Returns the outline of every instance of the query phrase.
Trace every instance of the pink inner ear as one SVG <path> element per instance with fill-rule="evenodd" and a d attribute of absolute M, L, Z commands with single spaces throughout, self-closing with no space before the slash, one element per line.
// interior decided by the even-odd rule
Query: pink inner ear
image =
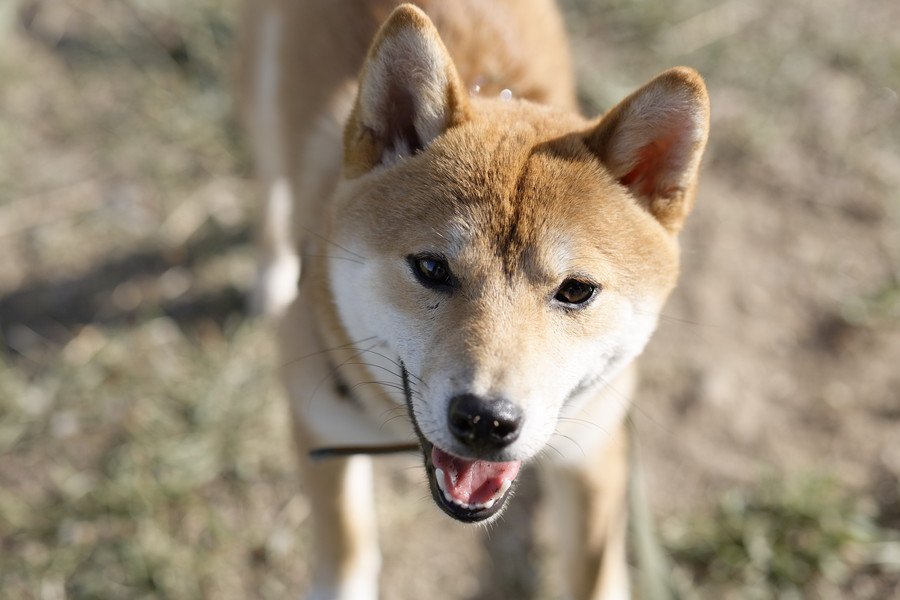
<path fill-rule="evenodd" d="M 638 153 L 638 158 L 634 167 L 618 180 L 621 184 L 631 189 L 636 196 L 651 198 L 655 196 L 662 195 L 671 190 L 664 189 L 665 178 L 671 168 L 667 165 L 675 140 L 675 135 L 671 134 L 666 137 L 659 138 L 642 148 Z"/>

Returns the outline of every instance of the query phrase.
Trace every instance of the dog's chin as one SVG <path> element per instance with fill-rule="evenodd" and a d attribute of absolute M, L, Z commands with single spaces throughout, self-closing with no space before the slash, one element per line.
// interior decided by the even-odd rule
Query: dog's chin
<path fill-rule="evenodd" d="M 450 454 L 436 447 L 426 439 L 421 440 L 430 491 L 435 502 L 445 513 L 455 520 L 467 523 L 487 523 L 501 515 L 516 486 L 515 479 L 522 463 L 518 462 L 495 463 L 463 459 Z M 467 492 L 461 494 L 459 490 L 467 485 Z M 459 480 L 466 477 L 470 478 L 463 483 Z M 478 472 L 473 478 L 472 470 Z"/>

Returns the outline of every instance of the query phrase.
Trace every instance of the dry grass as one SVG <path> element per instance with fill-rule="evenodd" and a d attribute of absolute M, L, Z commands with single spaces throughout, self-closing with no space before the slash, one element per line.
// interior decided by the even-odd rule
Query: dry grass
<path fill-rule="evenodd" d="M 308 510 L 294 475 L 284 404 L 275 378 L 278 363 L 266 324 L 245 319 L 242 302 L 252 275 L 253 253 L 248 241 L 254 201 L 247 159 L 232 121 L 229 79 L 237 0 L 28 0 L 0 4 L 0 379 L 0 598 L 284 598 L 304 589 Z M 676 579 L 702 598 L 886 598 L 900 593 L 900 451 L 897 446 L 900 348 L 900 172 L 897 92 L 900 88 L 900 8 L 889 0 L 762 2 L 692 0 L 682 3 L 570 0 L 563 3 L 570 21 L 586 110 L 600 112 L 655 72 L 678 62 L 696 66 L 709 81 L 714 109 L 713 134 L 698 211 L 685 237 L 685 278 L 645 362 L 646 386 L 635 410 L 664 540 L 678 561 Z M 550 553 L 542 540 L 523 542 L 521 528 L 497 526 L 486 554 L 471 533 L 441 519 L 424 495 L 414 463 L 385 462 L 379 472 L 386 598 L 550 598 L 553 578 L 522 565 Z M 535 501 L 522 498 L 522 518 Z"/>

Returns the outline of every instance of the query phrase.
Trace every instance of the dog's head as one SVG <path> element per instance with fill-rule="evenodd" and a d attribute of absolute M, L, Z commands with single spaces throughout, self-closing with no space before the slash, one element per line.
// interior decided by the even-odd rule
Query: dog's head
<path fill-rule="evenodd" d="M 363 68 L 357 99 L 345 131 L 345 175 L 330 209 L 328 236 L 365 259 L 360 261 L 333 260 L 329 267 L 329 285 L 342 320 L 352 339 L 378 337 L 402 360 L 408 406 L 424 449 L 433 497 L 448 514 L 462 521 L 482 521 L 498 513 L 522 462 L 540 453 L 556 428 L 560 412 L 595 393 L 641 352 L 655 327 L 660 308 L 676 281 L 678 265 L 677 233 L 692 204 L 695 182 L 708 128 L 708 102 L 702 79 L 690 69 L 671 69 L 653 80 L 596 121 L 519 100 L 470 98 L 434 26 L 422 11 L 408 5 L 397 8 L 379 32 Z"/>

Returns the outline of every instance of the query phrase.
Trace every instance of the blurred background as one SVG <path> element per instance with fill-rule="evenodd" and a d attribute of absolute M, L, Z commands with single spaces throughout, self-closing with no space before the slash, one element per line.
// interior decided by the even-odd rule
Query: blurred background
<path fill-rule="evenodd" d="M 296 598 L 308 579 L 309 509 L 296 473 L 269 323 L 248 318 L 244 300 L 253 277 L 255 200 L 249 158 L 234 122 L 231 88 L 239 7 L 236 0 L 1 0 L 0 5 L 0 598 Z M 643 382 L 632 416 L 658 534 L 673 563 L 670 578 L 692 598 L 899 598 L 900 585 L 900 3 L 890 0 L 563 0 L 586 114 L 601 113 L 657 72 L 679 63 L 696 67 L 707 79 L 712 101 L 712 132 L 696 211 L 685 230 L 683 279 L 642 362 Z M 446 521 L 424 493 L 417 460 L 404 457 L 377 461 L 386 599 L 508 599 L 557 597 L 546 536 L 521 525 L 541 502 L 532 477 L 505 521 L 491 527 L 486 548 L 475 531 Z"/>

